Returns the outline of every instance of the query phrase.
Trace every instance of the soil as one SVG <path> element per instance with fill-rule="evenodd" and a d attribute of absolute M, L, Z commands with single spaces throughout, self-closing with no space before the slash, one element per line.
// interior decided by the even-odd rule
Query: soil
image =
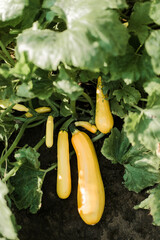
<path fill-rule="evenodd" d="M 137 194 L 133 192 L 129 192 L 123 185 L 123 178 L 124 170 L 122 166 L 118 165 L 114 165 L 108 160 L 104 158 L 100 151 L 103 141 L 100 141 L 94 144 L 97 152 L 102 176 L 104 184 L 106 197 L 106 201 L 104 213 L 99 223 L 93 226 L 86 225 L 79 216 L 77 209 L 77 164 L 75 155 L 72 156 L 71 161 L 72 183 L 72 192 L 69 198 L 65 200 L 59 199 L 56 193 L 56 170 L 49 172 L 46 176 L 43 186 L 43 195 L 42 206 L 37 214 L 32 214 L 27 210 L 18 211 L 14 205 L 13 207 L 13 211 L 16 217 L 17 223 L 22 227 L 19 233 L 20 240 L 160 240 L 160 228 L 152 225 L 152 218 L 147 210 L 135 210 L 132 208 L 147 196 L 144 192 Z M 22 146 L 27 143 L 31 146 L 34 146 L 44 134 L 45 125 L 42 125 L 33 129 L 28 129 L 20 143 Z M 44 144 L 39 150 L 40 154 L 41 168 L 48 168 L 52 163 L 56 161 L 56 144 L 53 148 L 47 149 Z"/>

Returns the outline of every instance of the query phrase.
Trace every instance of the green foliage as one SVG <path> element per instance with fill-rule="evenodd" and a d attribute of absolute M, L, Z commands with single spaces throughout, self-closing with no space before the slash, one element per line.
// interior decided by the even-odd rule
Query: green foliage
<path fill-rule="evenodd" d="M 13 216 L 11 211 L 7 205 L 7 203 L 5 199 L 5 197 L 8 193 L 8 190 L 5 184 L 0 180 L 0 213 L 0 234 L 5 238 L 1 238 L 5 240 L 6 239 L 16 240 L 17 238 L 17 233 L 14 224 L 14 216 Z"/>
<path fill-rule="evenodd" d="M 11 197 L 15 203 L 18 209 L 25 209 L 29 208 L 31 213 L 35 213 L 39 210 L 41 206 L 42 194 L 42 190 L 41 190 L 45 175 L 45 172 L 41 171 L 41 170 L 24 165 L 19 170 L 16 175 L 12 178 L 11 179 L 11 183 L 14 188 L 14 190 L 12 193 Z M 36 164 L 34 163 L 29 163 L 32 164 Z"/>
<path fill-rule="evenodd" d="M 159 214 L 160 210 L 160 204 L 159 200 L 160 196 L 160 184 L 159 184 L 153 189 L 148 191 L 149 195 L 150 194 L 148 198 L 147 198 L 138 205 L 134 207 L 136 208 L 134 209 L 138 209 L 141 208 L 150 210 L 150 213 L 153 217 L 153 224 L 159 226 L 160 226 L 160 218 Z"/>
<path fill-rule="evenodd" d="M 95 121 L 96 86 L 98 76 L 102 76 L 102 89 L 108 100 L 115 119 L 115 125 L 110 134 L 106 136 L 102 149 L 102 154 L 114 164 L 118 163 L 124 166 L 124 185 L 131 191 L 139 192 L 144 189 L 152 187 L 149 197 L 136 207 L 150 209 L 155 225 L 160 225 L 159 199 L 159 188 L 160 176 L 160 110 L 160 32 L 159 28 L 160 22 L 160 4 L 158 0 L 133 1 L 117 0 L 80 0 L 13 0 L 9 1 L 0 1 L 0 140 L 4 147 L 1 153 L 0 162 L 0 178 L 9 186 L 14 188 L 9 192 L 18 209 L 29 208 L 31 213 L 35 213 L 41 208 L 42 194 L 42 186 L 46 173 L 56 166 L 50 167 L 46 170 L 40 169 L 40 157 L 37 149 L 45 142 L 45 138 L 40 139 L 35 147 L 23 146 L 19 148 L 18 144 L 24 133 L 28 128 L 32 128 L 45 122 L 48 114 L 54 115 L 55 129 L 60 127 L 60 125 L 71 117 L 77 120 Z M 11 217 L 11 213 L 6 204 L 5 196 L 8 192 L 6 186 L 0 182 L 0 190 L 1 208 L 0 235 L 1 239 L 14 239 L 17 235 Z M 27 119 L 24 111 L 13 110 L 13 104 L 24 104 L 34 116 Z M 42 114 L 34 111 L 35 107 L 50 106 L 51 112 Z M 6 228 L 10 229 L 6 234 Z M 14 155 L 14 160 L 10 157 Z"/>

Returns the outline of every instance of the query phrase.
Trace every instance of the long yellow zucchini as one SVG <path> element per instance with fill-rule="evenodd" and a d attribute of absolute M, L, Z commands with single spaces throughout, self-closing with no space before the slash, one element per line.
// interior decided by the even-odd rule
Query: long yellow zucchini
<path fill-rule="evenodd" d="M 60 130 L 59 134 L 58 134 L 57 153 L 57 162 L 58 166 L 57 173 L 57 195 L 61 198 L 63 199 L 68 198 L 71 192 L 71 175 L 70 166 L 69 153 L 69 149 L 68 132 L 66 131 Z"/>
<path fill-rule="evenodd" d="M 77 197 L 78 207 L 78 211 L 81 217 L 86 224 L 93 225 L 99 222 L 102 216 L 104 210 L 105 202 L 105 193 L 103 183 L 97 158 L 93 143 L 87 134 L 80 131 L 76 130 L 72 133 L 72 137 L 71 141 L 77 156 L 78 168 L 78 190 Z"/>
<path fill-rule="evenodd" d="M 97 127 L 99 131 L 105 134 L 110 132 L 113 127 L 114 123 L 113 116 L 112 116 L 109 104 L 109 101 L 107 100 L 106 99 L 107 96 L 104 96 L 102 89 L 102 86 L 101 77 L 99 77 L 98 80 L 96 92 L 96 107 L 95 122 Z"/>
<path fill-rule="evenodd" d="M 54 128 L 54 120 L 53 116 L 48 116 L 46 124 L 46 145 L 49 149 L 50 148 L 53 146 L 53 142 Z"/>

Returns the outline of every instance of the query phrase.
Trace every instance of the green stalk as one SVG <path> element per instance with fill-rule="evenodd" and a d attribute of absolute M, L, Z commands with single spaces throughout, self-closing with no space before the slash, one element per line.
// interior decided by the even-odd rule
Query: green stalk
<path fill-rule="evenodd" d="M 23 163 L 18 163 L 20 164 L 16 164 L 16 166 L 9 171 L 2 180 L 2 182 L 5 182 L 18 171 L 22 164 Z"/>
<path fill-rule="evenodd" d="M 30 121 L 29 120 L 25 122 L 24 122 L 16 138 L 8 150 L 3 156 L 0 160 L 0 165 L 7 159 L 14 150 L 19 142 L 21 138 L 22 137 L 25 130 Z"/>
<path fill-rule="evenodd" d="M 76 101 L 70 101 L 70 106 L 72 113 L 73 117 L 76 118 L 77 118 L 76 107 Z"/>
<path fill-rule="evenodd" d="M 3 119 L 3 118 L 7 113 L 11 111 L 11 110 L 15 104 L 10 105 L 1 115 L 0 118 Z"/>
<path fill-rule="evenodd" d="M 64 123 L 60 129 L 61 130 L 69 132 L 68 131 L 68 126 L 76 119 L 72 117 L 70 118 Z"/>
<path fill-rule="evenodd" d="M 45 135 L 35 146 L 34 148 L 36 151 L 44 144 L 45 140 Z"/>
<path fill-rule="evenodd" d="M 101 133 L 99 134 L 90 140 L 92 140 L 92 142 L 96 142 L 97 141 L 105 136 L 105 134 Z"/>
<path fill-rule="evenodd" d="M 45 100 L 52 109 L 56 114 L 56 116 L 59 116 L 59 112 L 56 106 L 52 103 L 50 99 L 48 98 L 49 99 L 45 99 Z"/>
<path fill-rule="evenodd" d="M 12 66 L 16 65 L 15 64 L 14 60 L 12 59 L 9 53 L 2 42 L 1 40 L 0 42 L 0 46 L 5 55 L 6 55 Z"/>
<path fill-rule="evenodd" d="M 136 105 L 132 104 L 131 106 L 135 108 L 139 111 L 142 112 L 144 110 Z"/>
<path fill-rule="evenodd" d="M 45 170 L 41 169 L 41 171 L 45 171 L 43 172 L 47 173 L 50 171 L 51 171 L 57 167 L 57 163 L 54 163 L 52 166 Z"/>
<path fill-rule="evenodd" d="M 92 112 L 94 112 L 94 105 L 92 100 L 88 94 L 84 92 L 83 91 L 82 95 L 89 103 L 92 109 Z"/>

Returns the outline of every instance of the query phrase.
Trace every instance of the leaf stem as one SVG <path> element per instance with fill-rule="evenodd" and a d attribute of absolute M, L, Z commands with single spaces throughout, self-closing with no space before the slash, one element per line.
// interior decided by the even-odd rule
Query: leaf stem
<path fill-rule="evenodd" d="M 75 119 L 76 118 L 72 117 L 70 118 L 66 121 L 64 123 L 60 129 L 61 130 L 68 131 L 68 127 Z"/>
<path fill-rule="evenodd" d="M 6 110 L 5 108 L 5 111 L 1 114 L 0 118 L 3 119 L 3 118 L 7 113 L 11 111 L 11 110 L 15 104 L 10 105 Z"/>
<path fill-rule="evenodd" d="M 0 42 L 0 46 L 2 50 L 5 54 L 10 62 L 10 63 L 13 67 L 15 64 L 14 60 L 12 59 L 9 53 L 2 42 L 1 40 Z"/>
<path fill-rule="evenodd" d="M 74 100 L 70 101 L 70 107 L 72 112 L 72 116 L 75 118 L 77 118 L 76 107 L 76 101 L 72 101 Z"/>
<path fill-rule="evenodd" d="M 55 113 L 57 117 L 58 115 L 59 117 L 59 112 L 56 106 L 52 103 L 50 99 L 48 98 L 49 99 L 45 99 L 45 100 Z"/>
<path fill-rule="evenodd" d="M 83 92 L 82 95 L 89 103 L 91 107 L 93 112 L 94 112 L 94 106 L 93 102 L 91 98 L 87 93 Z"/>
<path fill-rule="evenodd" d="M 10 170 L 6 175 L 5 173 L 5 176 L 2 180 L 2 182 L 5 182 L 18 171 L 22 164 L 23 163 L 19 163 L 17 164 L 16 162 L 16 166 Z"/>
<path fill-rule="evenodd" d="M 57 167 L 57 163 L 54 163 L 52 166 L 45 170 L 44 169 L 40 169 L 46 173 L 49 173 L 47 172 L 51 171 Z"/>
<path fill-rule="evenodd" d="M 139 111 L 142 112 L 143 110 L 143 109 L 133 104 L 131 106 L 135 108 Z"/>
<path fill-rule="evenodd" d="M 14 150 L 15 149 L 23 134 L 26 128 L 30 121 L 28 120 L 25 122 L 24 122 L 17 136 L 12 144 L 8 150 L 3 156 L 0 160 L 0 165 L 7 159 Z"/>
<path fill-rule="evenodd" d="M 101 133 L 99 134 L 90 140 L 92 140 L 92 142 L 96 142 L 97 141 L 105 136 L 105 134 Z"/>

